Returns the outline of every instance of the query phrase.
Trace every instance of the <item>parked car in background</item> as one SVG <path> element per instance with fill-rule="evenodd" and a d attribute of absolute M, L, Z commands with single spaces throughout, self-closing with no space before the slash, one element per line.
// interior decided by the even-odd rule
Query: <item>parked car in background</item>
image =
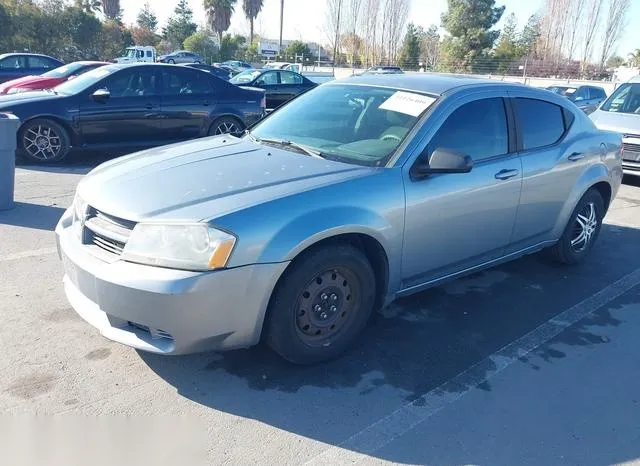
<path fill-rule="evenodd" d="M 164 63 L 173 64 L 177 64 L 196 63 L 201 64 L 205 62 L 204 58 L 200 55 L 196 53 L 188 51 L 174 51 L 176 52 L 158 57 L 158 61 Z"/>
<path fill-rule="evenodd" d="M 130 63 L 155 63 L 157 59 L 157 52 L 155 48 L 151 46 L 132 46 L 125 49 L 124 55 L 113 60 L 114 63 L 119 63 L 123 64 Z"/>
<path fill-rule="evenodd" d="M 221 137 L 152 150 L 101 165 L 80 181 L 73 205 L 63 215 L 55 231 L 65 273 L 64 288 L 71 306 L 106 337 L 144 351 L 167 354 L 249 347 L 263 340 L 288 361 L 303 364 L 328 360 L 342 354 L 362 332 L 373 313 L 395 299 L 546 248 L 560 263 L 573 264 L 585 259 L 596 242 L 603 219 L 621 184 L 620 135 L 597 130 L 582 111 L 560 96 L 521 85 L 467 78 L 419 74 L 399 76 L 365 76 L 327 83 L 303 95 L 259 122 L 243 138 Z"/>
<path fill-rule="evenodd" d="M 261 118 L 265 110 L 264 91 L 259 89 L 245 89 L 237 87 L 202 71 L 181 66 L 158 64 L 114 64 L 97 68 L 58 86 L 51 92 L 36 91 L 20 94 L 0 96 L 0 112 L 12 112 L 23 122 L 18 134 L 18 151 L 33 162 L 44 163 L 61 162 L 72 147 L 92 149 L 127 149 L 156 146 L 204 136 L 226 133 L 238 133 Z"/>
<path fill-rule="evenodd" d="M 40 75 L 63 65 L 61 61 L 49 56 L 37 54 L 21 53 L 0 54 L 0 83 L 31 75 Z"/>
<path fill-rule="evenodd" d="M 0 84 L 0 95 L 20 93 L 35 90 L 39 90 L 50 89 L 70 79 L 72 79 L 84 73 L 101 66 L 109 64 L 105 62 L 89 61 L 79 61 L 62 66 L 38 76 L 28 76 L 5 82 L 6 83 Z"/>
<path fill-rule="evenodd" d="M 225 66 L 230 68 L 234 70 L 234 72 L 238 73 L 249 69 L 253 69 L 253 66 L 245 62 L 237 60 L 228 60 L 223 62 L 219 63 L 219 65 Z"/>
<path fill-rule="evenodd" d="M 300 63 L 278 62 L 267 62 L 262 68 L 263 70 L 272 69 L 277 69 L 291 71 L 298 73 L 302 75 L 311 81 L 320 84 L 331 81 L 336 78 L 333 72 L 305 71 Z"/>
<path fill-rule="evenodd" d="M 363 74 L 404 74 L 403 70 L 399 67 L 395 66 L 374 66 L 366 70 Z"/>
<path fill-rule="evenodd" d="M 607 98 L 606 93 L 602 87 L 586 85 L 582 86 L 555 85 L 553 86 L 546 87 L 547 90 L 565 97 L 576 104 L 577 106 L 588 114 L 592 112 Z"/>
<path fill-rule="evenodd" d="M 202 70 L 207 72 L 221 79 L 228 81 L 233 77 L 233 73 L 229 70 L 220 66 L 210 65 L 199 63 L 187 63 L 183 65 L 188 67 Z"/>
<path fill-rule="evenodd" d="M 231 78 L 229 82 L 239 86 L 258 88 L 266 90 L 266 106 L 268 111 L 272 110 L 282 105 L 297 96 L 317 86 L 317 84 L 297 73 L 290 71 L 270 69 L 264 70 L 247 70 Z"/>
<path fill-rule="evenodd" d="M 590 118 L 598 128 L 616 132 L 622 134 L 623 140 L 622 166 L 626 175 L 640 176 L 640 75 L 619 86 L 614 92 L 600 107 L 590 114 Z"/>

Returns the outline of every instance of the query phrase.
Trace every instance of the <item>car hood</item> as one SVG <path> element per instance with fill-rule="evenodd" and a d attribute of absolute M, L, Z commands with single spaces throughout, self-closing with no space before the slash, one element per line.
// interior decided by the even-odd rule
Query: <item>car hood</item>
<path fill-rule="evenodd" d="M 299 153 L 258 144 L 247 140 L 223 135 L 149 150 L 112 160 L 94 169 L 79 183 L 78 194 L 89 205 L 110 215 L 133 221 L 156 220 L 187 221 L 191 222 L 214 219 L 223 215 L 266 202 L 319 187 L 372 173 L 375 169 L 316 158 Z"/>
<path fill-rule="evenodd" d="M 24 77 L 23 77 L 4 82 L 0 86 L 0 91 L 5 89 L 8 88 L 22 85 L 33 82 L 34 81 L 39 79 L 41 77 L 37 76 L 26 76 Z"/>
<path fill-rule="evenodd" d="M 30 103 L 34 101 L 53 100 L 59 99 L 65 97 L 65 96 L 51 92 L 43 91 L 33 91 L 24 93 L 5 95 L 0 95 L 0 109 L 11 107 L 16 104 Z"/>
<path fill-rule="evenodd" d="M 636 114 L 631 114 L 603 111 L 599 109 L 589 115 L 590 118 L 599 129 L 603 130 L 616 132 L 624 134 L 631 134 L 640 135 L 640 115 Z"/>

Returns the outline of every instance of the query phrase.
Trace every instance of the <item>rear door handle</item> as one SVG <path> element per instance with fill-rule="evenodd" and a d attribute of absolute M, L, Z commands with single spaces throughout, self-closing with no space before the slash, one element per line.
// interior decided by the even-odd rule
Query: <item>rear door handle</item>
<path fill-rule="evenodd" d="M 507 180 L 515 177 L 519 175 L 519 170 L 515 169 L 504 169 L 495 174 L 495 178 L 499 180 Z"/>
<path fill-rule="evenodd" d="M 574 161 L 572 162 L 578 161 L 584 158 L 585 157 L 584 153 L 574 152 L 568 158 L 569 161 Z"/>

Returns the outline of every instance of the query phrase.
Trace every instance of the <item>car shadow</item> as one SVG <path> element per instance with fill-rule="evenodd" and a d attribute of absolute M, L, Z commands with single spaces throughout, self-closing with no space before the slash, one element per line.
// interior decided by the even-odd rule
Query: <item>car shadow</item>
<path fill-rule="evenodd" d="M 47 230 L 53 231 L 58 221 L 64 213 L 65 208 L 53 205 L 49 206 L 45 205 L 20 202 L 15 202 L 13 208 L 9 210 L 0 211 L 0 224 L 10 225 L 34 229 Z"/>
<path fill-rule="evenodd" d="M 60 163 L 37 163 L 20 157 L 16 159 L 16 167 L 25 170 L 52 173 L 63 173 L 86 174 L 97 166 L 105 162 L 126 154 L 128 152 L 110 152 L 88 151 L 71 151 L 67 157 Z"/>
<path fill-rule="evenodd" d="M 219 354 L 211 353 L 170 358 L 144 353 L 139 355 L 151 369 L 176 389 L 180 395 L 209 408 L 256 420 L 286 431 L 332 445 L 340 445 L 356 433 L 408 403 L 420 403 L 423 395 L 436 388 L 459 393 L 482 380 L 482 372 L 467 383 L 443 384 L 542 324 L 640 267 L 640 256 L 637 252 L 640 241 L 640 230 L 604 224 L 598 243 L 582 265 L 567 267 L 551 264 L 543 254 L 528 256 L 514 262 L 470 276 L 398 301 L 373 318 L 370 326 L 351 352 L 338 360 L 310 367 L 294 366 L 282 360 L 263 345 L 250 349 Z M 604 316 L 593 320 L 563 341 L 567 345 L 589 345 L 598 343 L 596 336 L 590 336 L 589 328 L 599 325 L 617 325 L 615 319 Z M 539 350 L 548 364 L 565 355 L 548 344 Z M 485 373 L 495 370 L 495 365 L 490 361 L 477 368 Z M 483 382 L 478 388 L 491 391 L 491 382 Z M 407 460 L 398 456 L 381 458 L 390 461 Z M 424 463 L 425 458 L 411 458 L 418 464 Z"/>

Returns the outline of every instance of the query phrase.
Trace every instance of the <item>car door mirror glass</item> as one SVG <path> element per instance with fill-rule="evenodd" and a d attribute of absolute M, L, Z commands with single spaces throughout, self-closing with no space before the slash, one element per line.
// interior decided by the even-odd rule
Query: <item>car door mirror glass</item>
<path fill-rule="evenodd" d="M 451 149 L 443 148 L 436 148 L 428 158 L 426 154 L 420 157 L 413 169 L 413 175 L 420 177 L 425 177 L 433 174 L 456 173 L 467 173 L 471 171 L 473 167 L 473 160 L 470 156 Z"/>
<path fill-rule="evenodd" d="M 107 89 L 97 89 L 92 95 L 93 100 L 94 100 L 98 102 L 106 102 L 111 96 L 110 91 Z"/>

